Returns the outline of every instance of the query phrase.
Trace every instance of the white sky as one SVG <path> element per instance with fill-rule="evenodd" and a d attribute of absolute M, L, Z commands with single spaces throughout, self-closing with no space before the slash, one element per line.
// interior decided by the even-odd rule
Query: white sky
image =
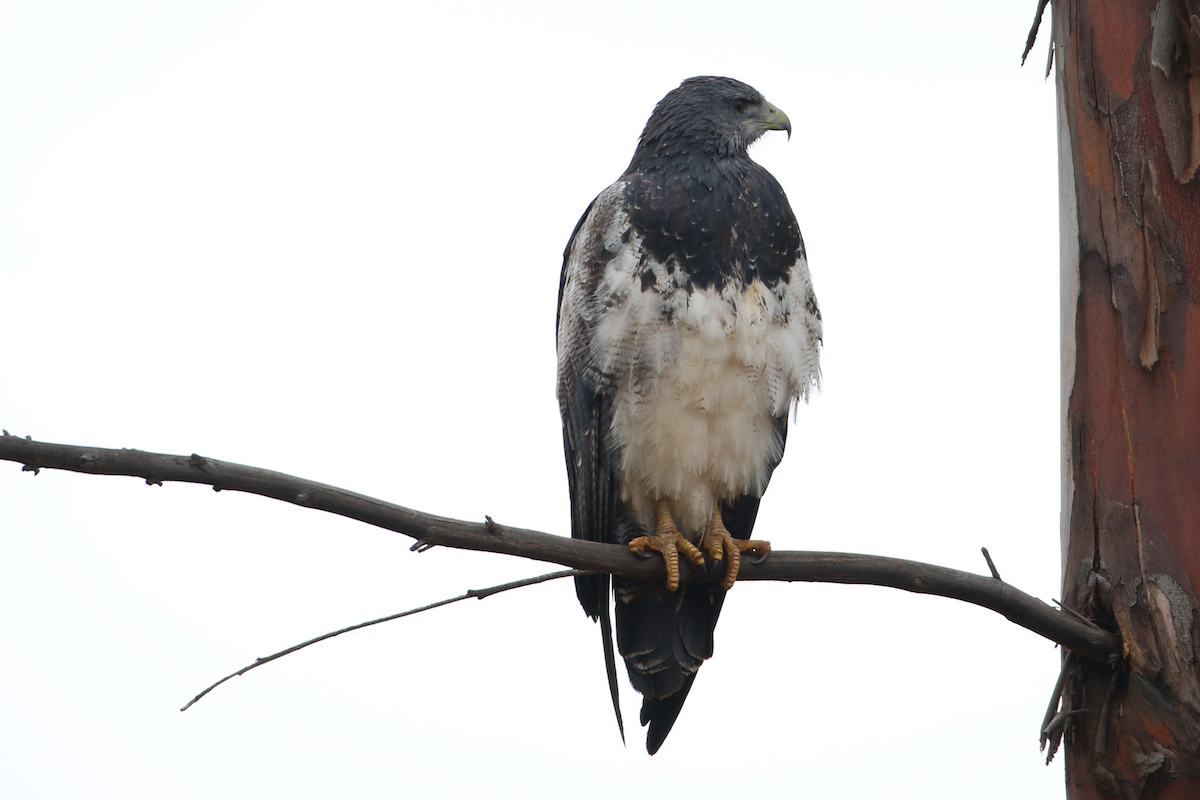
<path fill-rule="evenodd" d="M 794 120 L 793 139 L 772 135 L 752 151 L 784 185 L 802 226 L 825 322 L 824 391 L 801 411 L 755 530 L 780 548 L 885 553 L 984 573 L 983 544 L 1007 581 L 1045 600 L 1059 595 L 1057 196 L 1053 82 L 1042 81 L 1046 31 L 1026 69 L 1017 63 L 1036 3 L 890 2 L 507 4 L 6 2 L 0 18 L 0 427 L 41 440 L 212 456 L 325 481 L 437 514 L 568 533 L 567 493 L 554 388 L 554 308 L 562 248 L 585 205 L 623 170 L 654 102 L 691 74 L 726 74 L 751 83 Z M 515 559 L 442 550 L 412 555 L 407 538 L 273 501 L 195 487 L 45 472 L 36 477 L 0 462 L 0 795 L 25 798 L 500 797 L 728 796 L 1061 798 L 1062 765 L 1043 766 L 1036 735 L 1059 661 L 1052 644 L 976 607 L 874 587 L 739 584 L 724 608 L 716 648 L 662 752 L 645 756 L 634 693 L 622 685 L 631 743 L 623 749 L 608 704 L 598 630 L 578 609 L 570 582 L 552 583 L 417 616 L 325 643 L 228 683 L 185 714 L 176 710 L 207 684 L 261 656 L 327 630 L 552 568 Z"/>

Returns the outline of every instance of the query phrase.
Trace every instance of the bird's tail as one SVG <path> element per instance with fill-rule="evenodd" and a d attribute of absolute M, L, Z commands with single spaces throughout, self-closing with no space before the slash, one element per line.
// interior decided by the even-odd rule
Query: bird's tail
<path fill-rule="evenodd" d="M 681 710 L 697 674 L 693 672 L 685 680 L 682 688 L 676 693 L 665 698 L 644 697 L 640 717 L 640 721 L 643 726 L 649 725 L 646 742 L 647 751 L 651 755 L 655 754 L 664 742 Z"/>
<path fill-rule="evenodd" d="M 713 634 L 726 591 L 712 584 L 686 584 L 674 593 L 668 592 L 660 582 L 630 581 L 614 577 L 616 600 L 616 635 L 618 648 L 625 661 L 631 683 L 643 696 L 640 724 L 649 726 L 646 745 L 649 753 L 654 754 L 665 740 L 680 712 L 700 666 L 713 652 Z"/>

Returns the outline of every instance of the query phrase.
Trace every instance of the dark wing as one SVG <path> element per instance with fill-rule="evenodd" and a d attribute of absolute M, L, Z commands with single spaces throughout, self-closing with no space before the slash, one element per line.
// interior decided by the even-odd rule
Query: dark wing
<path fill-rule="evenodd" d="M 611 188 L 596 198 L 581 217 L 565 250 L 560 286 L 557 326 L 558 344 L 558 396 L 563 423 L 564 448 L 571 500 L 572 538 L 614 543 L 612 518 L 617 499 L 617 455 L 606 446 L 607 433 L 611 427 L 612 388 L 591 362 L 591 337 L 594 324 L 592 297 L 611 255 L 604 248 L 604 236 L 619 192 Z M 610 575 L 597 575 L 575 577 L 577 596 L 586 614 L 600 621 L 609 687 L 622 739 L 624 735 L 619 703 L 609 600 Z"/>

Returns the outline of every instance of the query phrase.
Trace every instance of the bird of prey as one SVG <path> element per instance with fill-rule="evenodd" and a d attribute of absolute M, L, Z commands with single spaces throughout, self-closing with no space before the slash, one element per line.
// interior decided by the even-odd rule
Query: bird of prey
<path fill-rule="evenodd" d="M 713 632 L 727 591 L 734 584 L 743 552 L 765 557 L 769 543 L 749 540 L 762 496 L 783 452 L 790 408 L 818 384 L 821 323 L 798 224 L 780 185 L 766 169 L 749 158 L 747 148 L 769 130 L 792 131 L 789 118 L 752 87 L 727 77 L 694 77 L 667 94 L 653 109 L 627 170 L 592 202 L 578 223 L 564 253 L 557 324 L 558 384 L 575 538 L 626 545 L 638 553 L 658 552 L 667 564 L 666 582 L 612 578 L 617 644 L 633 686 L 644 696 L 640 723 L 648 726 L 647 751 L 656 753 L 673 725 L 703 661 L 713 654 Z M 622 731 L 611 630 L 608 575 L 576 577 L 577 595 L 586 613 L 601 623 L 610 692 Z M 680 582 L 679 556 L 710 577 L 708 582 Z"/>

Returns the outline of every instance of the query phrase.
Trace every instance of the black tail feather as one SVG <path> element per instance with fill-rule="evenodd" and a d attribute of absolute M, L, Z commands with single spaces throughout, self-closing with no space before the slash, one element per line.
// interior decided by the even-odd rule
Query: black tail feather
<path fill-rule="evenodd" d="M 617 648 L 625 661 L 631 685 L 644 696 L 639 720 L 647 728 L 646 749 L 652 755 L 660 749 L 679 715 L 702 663 L 713 655 L 713 634 L 727 593 L 715 583 L 687 583 L 675 592 L 667 592 L 661 581 L 636 581 L 615 577 L 593 575 L 576 577 L 577 591 L 586 611 L 601 622 L 606 669 L 614 710 L 624 743 L 623 718 L 620 711 L 612 633 L 614 620 Z M 748 540 L 756 520 L 760 499 L 749 495 L 722 504 L 722 518 L 733 537 Z M 609 596 L 610 580 L 616 596 L 615 621 L 610 615 Z"/>
<path fill-rule="evenodd" d="M 619 650 L 625 661 L 631 684 L 644 696 L 640 723 L 649 726 L 646 749 L 652 754 L 659 749 L 679 714 L 700 666 L 713 653 L 713 633 L 726 592 L 714 584 L 688 584 L 673 593 L 657 582 L 633 581 L 616 578 L 616 631 Z"/>
<path fill-rule="evenodd" d="M 694 672 L 686 678 L 682 688 L 676 693 L 664 698 L 644 697 L 640 718 L 641 725 L 649 725 L 646 741 L 646 747 L 649 754 L 654 755 L 662 745 L 679 715 L 697 674 Z"/>
<path fill-rule="evenodd" d="M 607 677 L 613 707 L 623 744 L 625 743 L 625 738 L 622 715 L 620 707 L 611 618 L 609 604 L 607 600 L 608 588 L 607 576 L 605 576 L 603 595 L 605 599 L 600 606 L 599 618 L 603 642 L 603 647 Z"/>

